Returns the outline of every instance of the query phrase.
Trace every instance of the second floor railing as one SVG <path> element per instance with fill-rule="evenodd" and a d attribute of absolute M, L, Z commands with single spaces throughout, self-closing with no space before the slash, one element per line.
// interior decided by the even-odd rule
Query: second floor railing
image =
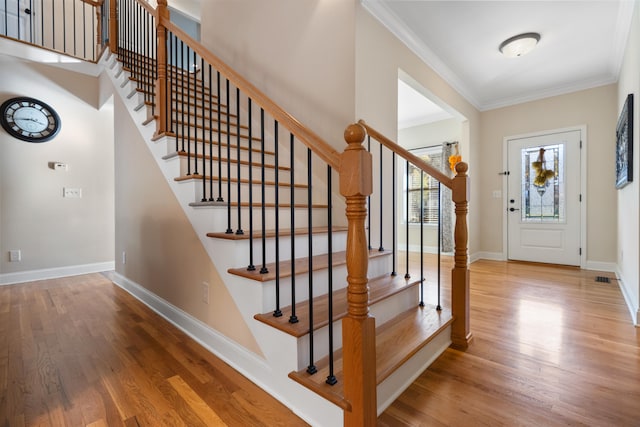
<path fill-rule="evenodd" d="M 109 0 L 0 0 L 0 36 L 36 46 L 80 59 L 94 62 L 98 60 L 103 47 L 108 41 L 108 33 L 102 29 L 109 28 Z"/>

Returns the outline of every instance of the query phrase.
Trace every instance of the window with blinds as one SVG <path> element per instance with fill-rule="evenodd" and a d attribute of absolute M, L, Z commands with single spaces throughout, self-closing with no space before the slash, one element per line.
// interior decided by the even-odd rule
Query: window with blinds
<path fill-rule="evenodd" d="M 421 210 L 420 204 L 422 199 L 422 208 L 423 223 L 437 225 L 438 221 L 439 202 L 438 197 L 438 181 L 411 164 L 408 165 L 408 182 L 405 180 L 407 186 L 405 196 L 409 198 L 408 207 L 409 211 L 407 216 L 409 223 L 415 223 L 420 224 Z M 434 146 L 432 147 L 423 148 L 411 150 L 411 152 L 429 164 L 442 171 L 442 146 Z M 421 187 L 423 191 L 423 196 L 421 200 Z"/>

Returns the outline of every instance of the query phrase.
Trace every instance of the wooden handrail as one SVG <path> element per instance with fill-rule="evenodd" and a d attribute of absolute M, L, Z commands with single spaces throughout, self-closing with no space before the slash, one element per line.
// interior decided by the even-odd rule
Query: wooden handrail
<path fill-rule="evenodd" d="M 443 173 L 415 155 L 389 139 L 366 124 L 364 120 L 360 120 L 357 122 L 366 129 L 367 133 L 383 145 L 404 159 L 409 161 L 422 170 L 433 177 L 451 190 L 453 186 L 453 179 L 447 176 Z"/>
<path fill-rule="evenodd" d="M 167 19 L 162 16 L 158 18 L 159 24 L 165 27 L 187 44 L 193 51 L 216 69 L 245 94 L 258 104 L 276 120 L 290 131 L 305 145 L 336 171 L 340 172 L 341 162 L 341 154 L 329 144 L 308 128 L 303 125 L 294 117 L 288 113 L 247 80 L 212 53 L 204 46 L 196 41 L 185 32 Z"/>

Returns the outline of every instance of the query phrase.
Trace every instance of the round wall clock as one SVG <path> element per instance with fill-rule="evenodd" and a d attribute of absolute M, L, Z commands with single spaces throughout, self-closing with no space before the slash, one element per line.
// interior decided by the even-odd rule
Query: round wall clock
<path fill-rule="evenodd" d="M 14 137 L 24 141 L 37 143 L 49 141 L 60 131 L 61 125 L 60 118 L 53 108 L 39 100 L 27 97 L 16 97 L 5 101 L 0 107 L 0 123 L 5 130 Z"/>

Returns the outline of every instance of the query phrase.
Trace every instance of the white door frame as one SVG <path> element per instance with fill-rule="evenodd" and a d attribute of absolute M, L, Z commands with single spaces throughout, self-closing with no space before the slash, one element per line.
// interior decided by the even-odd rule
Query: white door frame
<path fill-rule="evenodd" d="M 580 172 L 580 192 L 581 196 L 580 211 L 580 244 L 581 248 L 580 263 L 580 268 L 586 268 L 587 254 L 587 158 L 587 125 L 577 125 L 570 127 L 540 131 L 531 133 L 507 136 L 503 138 L 503 169 L 500 173 L 508 171 L 508 140 L 527 138 L 572 131 L 580 131 L 581 139 Z M 503 174 L 502 181 L 502 193 L 503 197 L 502 206 L 502 220 L 503 230 L 502 259 L 506 261 L 508 258 L 508 203 L 507 176 Z"/>

